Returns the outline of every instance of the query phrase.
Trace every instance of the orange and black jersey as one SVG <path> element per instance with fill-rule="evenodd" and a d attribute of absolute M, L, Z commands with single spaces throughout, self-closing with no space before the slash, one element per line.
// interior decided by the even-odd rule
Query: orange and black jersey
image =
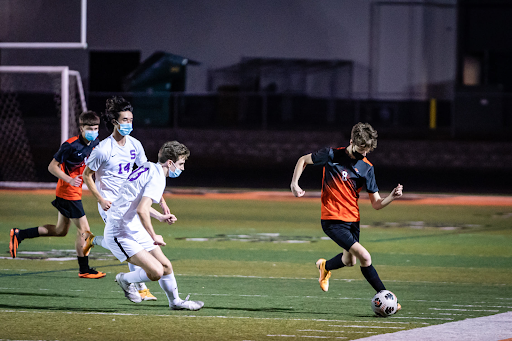
<path fill-rule="evenodd" d="M 82 174 L 85 168 L 85 160 L 91 153 L 94 147 L 99 144 L 99 139 L 97 138 L 88 145 L 80 135 L 70 138 L 62 144 L 58 152 L 54 155 L 54 159 L 61 164 L 61 170 L 72 178 Z M 57 186 L 56 196 L 63 199 L 70 200 L 81 200 L 82 192 L 82 186 L 78 187 L 71 186 L 70 184 L 59 178 Z"/>
<path fill-rule="evenodd" d="M 321 213 L 321 220 L 339 220 L 347 222 L 356 222 L 360 220 L 359 209 L 358 205 L 359 193 L 364 185 L 368 193 L 374 193 L 379 191 L 375 181 L 374 171 L 374 167 L 365 157 L 361 160 L 351 159 L 346 152 L 346 147 L 341 148 L 324 148 L 312 154 L 312 160 L 314 165 L 321 165 L 324 167 L 321 200 L 322 204 Z"/>

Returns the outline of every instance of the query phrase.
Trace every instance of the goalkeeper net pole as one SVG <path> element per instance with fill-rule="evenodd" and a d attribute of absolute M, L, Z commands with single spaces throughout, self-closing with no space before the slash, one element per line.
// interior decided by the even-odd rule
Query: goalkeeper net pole
<path fill-rule="evenodd" d="M 71 70 L 66 66 L 0 66 L 0 132 L 0 180 L 0 188 L 2 183 L 19 181 L 30 182 L 39 181 L 38 170 L 45 172 L 46 166 L 42 163 L 52 156 L 46 154 L 47 147 L 41 146 L 49 139 L 41 136 L 40 129 L 49 129 L 60 124 L 60 143 L 64 142 L 71 136 L 79 134 L 78 117 L 80 113 L 87 110 L 84 90 L 79 72 Z"/>
<path fill-rule="evenodd" d="M 14 49 L 87 49 L 88 46 L 87 41 L 87 0 L 80 0 L 80 41 L 62 42 L 0 42 L 0 49 L 7 49 L 5 48 Z M 28 6 L 27 11 L 31 10 L 31 6 Z M 7 9 L 10 7 L 6 5 Z M 15 14 L 9 13 L 11 15 Z"/>
<path fill-rule="evenodd" d="M 77 88 L 76 90 L 79 96 L 81 109 L 81 112 L 86 111 L 87 109 L 83 87 L 80 75 L 78 71 L 71 70 L 66 66 L 0 66 L 0 74 L 12 74 L 35 73 L 60 74 L 60 102 L 68 104 L 69 105 L 61 105 L 61 143 L 65 142 L 69 137 L 70 129 L 70 123 L 69 119 L 70 115 L 70 76 L 75 78 Z M 72 113 L 75 115 L 79 115 L 79 113 Z M 2 90 L 1 83 L 0 85 L 0 91 Z"/>

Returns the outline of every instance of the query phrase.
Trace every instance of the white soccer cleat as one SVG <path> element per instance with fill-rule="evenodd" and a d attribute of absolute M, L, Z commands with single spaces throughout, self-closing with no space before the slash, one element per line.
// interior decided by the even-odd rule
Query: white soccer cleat
<path fill-rule="evenodd" d="M 204 302 L 200 301 L 190 301 L 189 299 L 190 295 L 188 295 L 185 300 L 181 300 L 180 302 L 176 303 L 171 303 L 170 305 L 170 309 L 173 310 L 191 310 L 193 311 L 201 309 L 204 305 Z"/>
<path fill-rule="evenodd" d="M 124 274 L 126 274 L 122 272 L 118 274 L 117 274 L 115 280 L 123 290 L 125 294 L 125 297 L 129 299 L 131 302 L 138 303 L 142 302 L 142 298 L 138 291 L 133 283 L 130 283 L 125 280 L 124 279 Z"/>

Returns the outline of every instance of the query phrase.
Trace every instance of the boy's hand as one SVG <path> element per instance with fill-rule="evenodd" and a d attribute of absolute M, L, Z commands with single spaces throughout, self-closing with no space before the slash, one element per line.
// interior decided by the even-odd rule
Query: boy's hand
<path fill-rule="evenodd" d="M 300 197 L 304 196 L 305 192 L 305 191 L 301 189 L 298 185 L 299 184 L 291 184 L 291 190 L 295 197 Z"/>
<path fill-rule="evenodd" d="M 177 221 L 177 219 L 173 214 L 169 213 L 170 214 L 164 214 L 159 218 L 157 219 L 161 222 L 166 222 L 170 225 Z"/>
<path fill-rule="evenodd" d="M 398 185 L 391 193 L 392 197 L 395 198 L 401 197 L 403 193 L 403 185 L 399 184 Z"/>
<path fill-rule="evenodd" d="M 156 235 L 153 237 L 154 241 L 154 245 L 159 245 L 164 246 L 167 244 L 164 241 L 162 236 L 160 235 Z"/>
<path fill-rule="evenodd" d="M 171 214 L 170 210 L 165 201 L 159 202 L 162 209 L 163 215 L 169 215 L 172 216 L 164 221 L 166 221 L 169 225 L 174 223 L 177 220 L 175 216 Z M 162 223 L 164 220 L 161 220 Z"/>
<path fill-rule="evenodd" d="M 112 202 L 104 199 L 99 202 L 99 203 L 101 207 L 104 211 L 108 211 L 111 208 Z"/>
<path fill-rule="evenodd" d="M 78 175 L 70 180 L 69 184 L 74 187 L 80 187 L 80 186 L 82 183 L 83 182 L 82 175 Z"/>

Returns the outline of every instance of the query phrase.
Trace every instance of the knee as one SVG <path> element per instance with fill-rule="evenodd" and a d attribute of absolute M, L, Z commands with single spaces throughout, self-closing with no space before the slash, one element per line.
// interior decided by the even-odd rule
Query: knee
<path fill-rule="evenodd" d="M 163 275 L 168 275 L 172 273 L 173 271 L 173 270 L 172 266 L 170 262 L 169 262 L 165 264 L 161 264 L 163 265 Z"/>
<path fill-rule="evenodd" d="M 162 265 L 158 264 L 158 265 L 154 267 L 148 271 L 146 273 L 148 277 L 151 281 L 158 281 L 164 274 L 164 268 Z"/>
<path fill-rule="evenodd" d="M 68 229 L 67 229 L 64 227 L 61 228 L 61 227 L 53 225 L 45 225 L 46 228 L 48 232 L 48 235 L 53 236 L 59 237 L 63 237 L 67 235 Z"/>
<path fill-rule="evenodd" d="M 371 265 L 372 263 L 371 255 L 368 253 L 364 254 L 363 254 L 360 259 L 360 264 L 362 267 L 366 267 Z"/>
<path fill-rule="evenodd" d="M 345 266 L 348 267 L 352 267 L 356 264 L 356 260 L 351 258 L 347 260 L 344 263 Z"/>
<path fill-rule="evenodd" d="M 353 254 L 346 252 L 344 254 L 343 252 L 342 260 L 343 264 L 347 267 L 351 267 L 355 265 L 357 260 L 357 259 Z"/>

